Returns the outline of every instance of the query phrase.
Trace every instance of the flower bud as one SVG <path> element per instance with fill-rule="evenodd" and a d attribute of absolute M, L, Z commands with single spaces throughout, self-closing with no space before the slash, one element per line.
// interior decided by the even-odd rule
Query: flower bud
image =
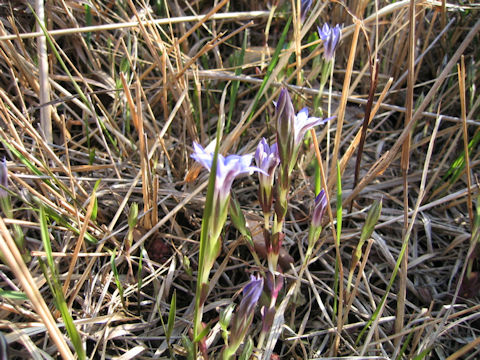
<path fill-rule="evenodd" d="M 0 198 L 3 198 L 7 197 L 8 193 L 6 190 L 8 187 L 8 171 L 5 156 L 0 164 Z"/>
<path fill-rule="evenodd" d="M 306 16 L 312 4 L 312 0 L 301 0 L 301 9 L 300 14 L 301 22 L 304 22 L 306 18 Z"/>
<path fill-rule="evenodd" d="M 276 108 L 276 112 L 277 140 L 279 157 L 282 163 L 289 163 L 293 152 L 294 136 L 294 126 L 295 116 L 292 101 L 287 89 L 283 88 L 282 87 L 278 100 L 275 104 Z"/>
<path fill-rule="evenodd" d="M 243 290 L 243 297 L 232 321 L 231 322 L 231 329 L 228 338 L 228 343 L 224 351 L 223 359 L 229 359 L 234 356 L 236 351 L 242 343 L 253 320 L 254 311 L 257 304 L 263 291 L 263 278 L 254 276 L 252 275 L 249 282 Z"/>
<path fill-rule="evenodd" d="M 312 221 L 312 226 L 316 227 L 317 228 L 322 226 L 322 219 L 326 209 L 327 205 L 327 197 L 325 192 L 326 191 L 322 189 L 315 199 L 315 203 L 313 212 Z"/>

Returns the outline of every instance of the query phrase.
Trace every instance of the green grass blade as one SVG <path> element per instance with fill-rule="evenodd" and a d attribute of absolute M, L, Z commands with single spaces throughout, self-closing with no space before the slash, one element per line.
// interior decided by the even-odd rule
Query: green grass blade
<path fill-rule="evenodd" d="M 143 285 L 143 275 L 142 277 L 143 269 L 143 261 L 145 249 L 142 245 L 140 252 L 140 255 L 138 264 L 137 277 L 137 298 L 139 313 L 140 313 L 141 306 L 140 308 L 141 299 L 141 289 Z"/>
<path fill-rule="evenodd" d="M 460 154 L 452 164 L 447 172 L 442 179 L 444 181 L 449 181 L 451 185 L 456 182 L 463 172 L 465 165 L 465 151 L 462 151 Z M 472 159 L 474 154 L 471 153 L 476 147 L 480 139 L 480 131 L 477 131 L 468 145 L 468 149 Z"/>
<path fill-rule="evenodd" d="M 23 164 L 34 174 L 36 175 L 45 183 L 50 187 L 56 191 L 54 183 L 71 198 L 75 199 L 69 188 L 62 182 L 58 180 L 54 173 L 50 170 L 48 166 L 44 166 L 44 168 L 50 178 L 46 178 L 46 174 L 43 173 L 19 151 L 5 140 L 2 136 L 0 140 L 4 146 L 8 148 L 20 161 Z"/>
<path fill-rule="evenodd" d="M 367 323 L 358 336 L 355 343 L 357 345 L 359 344 L 365 333 L 378 316 L 381 310 L 392 287 L 399 269 L 402 260 L 405 253 L 410 236 L 407 234 L 403 243 L 399 256 L 397 260 L 390 280 L 383 296 L 375 311 L 370 318 Z"/>
<path fill-rule="evenodd" d="M 38 170 L 36 166 L 33 164 L 14 147 L 7 141 L 2 137 L 0 137 L 0 140 L 4 146 L 8 148 L 8 150 L 12 152 L 26 167 L 28 169 L 34 174 L 40 177 L 40 179 L 44 182 L 50 187 L 55 188 L 50 180 L 45 178 L 45 174 Z"/>
<path fill-rule="evenodd" d="M 14 300 L 22 300 L 27 301 L 28 299 L 28 297 L 23 292 L 10 290 L 4 290 L 0 288 L 0 297 L 2 297 L 6 299 Z"/>
<path fill-rule="evenodd" d="M 169 313 L 167 325 L 167 329 L 166 334 L 167 342 L 170 343 L 170 339 L 172 334 L 175 322 L 176 306 L 176 291 L 174 291 L 171 301 Z"/>
<path fill-rule="evenodd" d="M 184 347 L 187 352 L 187 357 L 186 355 L 187 360 L 194 360 L 195 358 L 195 354 L 194 356 L 195 351 L 194 349 L 194 345 L 191 341 L 186 335 L 182 335 L 182 342 Z"/>
<path fill-rule="evenodd" d="M 86 25 L 87 27 L 92 26 L 92 15 L 90 6 L 88 4 L 84 4 L 85 14 L 85 19 Z M 91 32 L 87 32 L 86 35 L 86 41 L 88 48 L 91 48 Z"/>
<path fill-rule="evenodd" d="M 62 289 L 57 280 L 53 281 L 55 287 L 55 291 L 57 306 L 60 312 L 66 328 L 68 334 L 78 357 L 78 359 L 82 360 L 86 359 L 86 356 L 81 337 L 75 325 L 67 304 L 63 295 Z"/>
<path fill-rule="evenodd" d="M 60 312 L 68 334 L 79 359 L 82 360 L 86 359 L 86 355 L 80 335 L 74 323 L 60 285 L 58 277 L 58 273 L 53 258 L 52 251 L 48 229 L 47 220 L 47 216 L 43 206 L 40 204 L 40 222 L 41 238 L 46 254 L 49 271 L 43 265 L 44 274 L 54 296 L 55 300 L 55 305 Z"/>
<path fill-rule="evenodd" d="M 120 280 L 118 270 L 115 263 L 116 255 L 116 248 L 115 248 L 112 253 L 110 260 L 112 270 L 114 275 L 114 279 L 118 290 L 123 307 L 126 309 L 126 306 L 124 296 L 124 289 Z"/>
<path fill-rule="evenodd" d="M 56 269 L 53 258 L 52 251 L 49 234 L 47 222 L 47 218 L 44 205 L 40 204 L 40 224 L 41 236 L 43 243 L 44 249 L 46 253 L 47 263 L 53 276 L 56 276 Z"/>
<path fill-rule="evenodd" d="M 97 217 L 98 213 L 98 199 L 96 195 L 94 198 L 94 204 L 90 219 L 91 221 L 95 221 Z M 98 179 L 95 184 L 93 190 L 92 194 L 96 194 L 101 181 L 101 179 Z"/>
<path fill-rule="evenodd" d="M 396 359 L 397 360 L 402 360 L 405 352 L 413 337 L 413 335 L 415 332 L 416 331 L 411 331 L 408 335 L 404 343 L 403 343 L 399 353 Z"/>
<path fill-rule="evenodd" d="M 315 197 L 316 195 L 317 197 L 321 190 L 321 176 L 320 167 L 317 161 L 315 161 L 314 164 L 314 178 L 315 184 L 314 182 L 315 190 Z"/>
<path fill-rule="evenodd" d="M 201 341 L 210 331 L 211 329 L 211 325 L 209 324 L 207 324 L 199 333 L 195 339 L 194 337 L 194 342 L 197 343 Z"/>
<path fill-rule="evenodd" d="M 58 214 L 55 210 L 50 207 L 46 205 L 43 205 L 44 209 L 48 216 L 48 217 L 53 219 L 58 225 L 61 225 L 67 228 L 76 234 L 79 235 L 80 232 L 78 228 L 72 226 L 70 222 L 62 216 Z M 85 232 L 84 236 L 87 241 L 94 244 L 98 242 L 97 239 L 87 232 Z"/>
<path fill-rule="evenodd" d="M 423 350 L 419 355 L 415 356 L 412 360 L 422 360 L 429 354 L 432 349 L 430 348 Z"/>
<path fill-rule="evenodd" d="M 251 337 L 249 337 L 247 341 L 239 358 L 239 360 L 246 360 L 250 359 L 251 355 L 253 351 L 253 347 L 254 347 L 253 341 Z"/>

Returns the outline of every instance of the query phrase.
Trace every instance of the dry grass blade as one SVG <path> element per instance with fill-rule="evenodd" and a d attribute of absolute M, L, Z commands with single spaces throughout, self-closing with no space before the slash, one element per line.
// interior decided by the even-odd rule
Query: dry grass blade
<path fill-rule="evenodd" d="M 99 32 L 112 30 L 138 27 L 140 23 L 135 21 L 92 26 L 87 26 L 79 28 L 63 29 L 53 30 L 48 33 L 52 36 L 60 36 L 80 33 Z M 208 19 L 215 20 L 230 20 L 234 21 L 259 18 L 267 18 L 271 11 L 246 11 L 248 12 L 216 13 L 210 15 Z M 164 25 L 181 23 L 186 22 L 205 22 L 207 15 L 199 15 L 197 16 L 188 16 L 172 18 L 166 18 L 151 20 L 141 21 L 141 24 L 146 25 Z M 4 35 L 0 36 L 0 41 L 10 40 L 14 40 L 18 38 L 23 39 L 35 38 L 43 36 L 43 32 L 32 32 L 28 33 L 9 35 Z"/>
<path fill-rule="evenodd" d="M 415 66 L 415 47 L 416 33 L 415 18 L 416 16 L 415 1 L 411 1 L 409 8 L 408 58 L 408 70 L 407 85 L 405 123 L 406 127 L 412 119 L 414 102 Z M 410 157 L 411 136 L 409 134 L 402 145 L 401 165 L 403 180 L 403 196 L 404 218 L 404 234 L 408 228 L 409 191 L 408 176 Z M 397 316 L 395 324 L 396 331 L 400 332 L 404 325 L 407 276 L 408 262 L 408 256 L 404 256 L 399 275 L 399 290 L 397 294 Z M 408 240 L 402 239 L 407 242 L 405 252 L 408 254 Z M 396 345 L 400 344 L 401 338 L 396 339 Z"/>
<path fill-rule="evenodd" d="M 75 359 L 69 348 L 42 296 L 38 290 L 34 279 L 25 264 L 19 251 L 6 226 L 2 218 L 0 218 L 0 250 L 5 256 L 5 260 L 21 284 L 23 289 L 29 298 L 36 311 L 43 321 L 58 349 L 61 355 L 65 359 Z"/>
<path fill-rule="evenodd" d="M 460 94 L 461 111 L 463 135 L 464 150 L 465 156 L 465 163 L 467 183 L 468 195 L 468 210 L 470 221 L 470 227 L 472 231 L 473 225 L 474 220 L 472 198 L 471 185 L 471 172 L 470 163 L 469 146 L 467 126 L 466 119 L 466 95 L 465 82 L 466 72 L 464 60 L 464 56 L 462 55 L 460 63 L 458 66 L 458 78 Z"/>
<path fill-rule="evenodd" d="M 95 191 L 90 198 L 90 202 L 87 208 L 87 213 L 86 211 L 84 222 L 82 225 L 80 232 L 79 237 L 76 242 L 75 248 L 73 253 L 66 279 L 63 286 L 63 291 L 65 298 L 67 298 L 67 294 L 71 278 L 76 265 L 78 256 L 81 249 L 84 244 L 84 238 L 94 207 L 96 203 L 96 196 Z"/>
<path fill-rule="evenodd" d="M 346 73 L 343 85 L 342 97 L 340 101 L 338 114 L 336 119 L 337 125 L 335 134 L 334 147 L 331 160 L 331 166 L 328 175 L 328 188 L 331 190 L 337 179 L 336 174 L 337 159 L 340 151 L 340 143 L 342 136 L 342 130 L 347 102 L 347 97 L 349 93 L 350 83 L 356 53 L 356 49 L 361 28 L 361 24 L 359 20 L 356 21 L 355 30 L 352 39 L 346 71 Z"/>
<path fill-rule="evenodd" d="M 352 201 L 358 193 L 380 173 L 385 170 L 388 165 L 395 157 L 404 141 L 408 137 L 413 124 L 421 117 L 422 113 L 435 95 L 437 91 L 449 73 L 472 40 L 473 40 L 480 30 L 480 19 L 469 32 L 458 48 L 453 56 L 442 71 L 418 108 L 413 115 L 412 119 L 403 131 L 391 149 L 382 156 L 379 160 L 369 171 L 359 184 L 343 203 L 347 204 Z"/>
<path fill-rule="evenodd" d="M 39 71 L 40 79 L 39 77 L 40 93 L 40 104 L 47 104 L 50 100 L 50 89 L 48 81 L 48 66 L 47 51 L 46 36 L 41 36 L 37 38 L 38 50 Z M 48 105 L 42 107 L 40 111 L 41 127 L 46 141 L 49 143 L 53 142 L 51 114 L 51 109 Z M 36 9 L 39 22 L 45 23 L 45 13 L 43 0 L 36 0 Z M 37 31 L 41 31 L 40 25 L 37 25 Z"/>

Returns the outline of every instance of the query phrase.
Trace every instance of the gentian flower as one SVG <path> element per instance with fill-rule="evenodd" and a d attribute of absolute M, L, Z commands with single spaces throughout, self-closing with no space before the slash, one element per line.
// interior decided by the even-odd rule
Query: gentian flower
<path fill-rule="evenodd" d="M 307 13 L 309 10 L 312 4 L 312 0 L 301 0 L 301 6 L 300 17 L 302 22 L 304 22 L 306 18 Z"/>
<path fill-rule="evenodd" d="M 259 201 L 263 211 L 266 214 L 270 213 L 271 206 L 273 201 L 273 194 L 272 189 L 274 178 L 274 172 L 280 161 L 278 153 L 278 148 L 276 143 L 271 146 L 269 146 L 265 138 L 262 138 L 257 147 L 255 155 L 255 161 L 258 168 L 262 169 L 265 173 L 260 172 L 258 173 L 260 185 L 259 190 Z"/>
<path fill-rule="evenodd" d="M 341 27 L 337 24 L 335 27 L 331 28 L 328 23 L 325 23 L 322 28 L 318 27 L 318 33 L 324 44 L 324 52 L 323 56 L 326 61 L 332 61 L 337 46 L 340 40 L 341 36 Z"/>
<path fill-rule="evenodd" d="M 240 304 L 238 311 L 242 316 L 247 317 L 254 312 L 254 309 L 262 293 L 263 289 L 263 284 L 264 282 L 262 277 L 258 276 L 250 275 L 250 282 L 244 287 L 243 292 L 243 297 Z"/>
<path fill-rule="evenodd" d="M 307 131 L 317 125 L 323 124 L 333 118 L 324 119 L 316 117 L 309 117 L 309 111 L 306 107 L 299 111 L 297 115 L 295 115 L 291 98 L 287 90 L 283 88 L 280 93 L 278 101 L 275 103 L 276 109 L 278 153 L 282 164 L 290 164 L 290 172 L 293 168 L 303 137 Z"/>
<path fill-rule="evenodd" d="M 313 212 L 312 221 L 312 225 L 315 227 L 320 227 L 322 226 L 321 222 L 327 206 L 327 199 L 326 195 L 325 190 L 322 189 L 315 199 L 315 204 Z"/>
<path fill-rule="evenodd" d="M 309 113 L 308 108 L 305 107 L 297 113 L 294 118 L 294 149 L 291 160 L 289 170 L 291 172 L 296 162 L 302 141 L 304 136 L 307 131 L 317 125 L 323 124 L 332 119 L 332 117 L 325 119 L 320 118 L 316 117 L 309 117 Z"/>
<path fill-rule="evenodd" d="M 255 308 L 263 291 L 263 278 L 251 275 L 250 281 L 243 290 L 243 297 L 231 323 L 232 324 L 229 337 L 228 338 L 228 343 L 223 354 L 223 359 L 229 359 L 234 356 L 236 351 L 242 343 L 252 322 Z"/>
<path fill-rule="evenodd" d="M 277 102 L 274 102 L 276 109 L 275 114 L 276 118 L 277 136 L 278 151 L 280 160 L 284 164 L 289 163 L 293 153 L 294 143 L 294 137 L 293 137 L 295 117 L 294 110 L 291 98 L 286 88 L 282 88 Z"/>
<path fill-rule="evenodd" d="M 301 109 L 295 117 L 294 129 L 295 139 L 295 147 L 300 146 L 302 140 L 307 130 L 313 128 L 314 126 L 326 123 L 331 118 L 325 119 L 314 117 L 309 117 L 309 111 L 307 107 Z"/>
<path fill-rule="evenodd" d="M 227 198 L 234 180 L 238 176 L 251 173 L 254 171 L 258 171 L 266 174 L 265 171 L 257 167 L 250 165 L 253 157 L 251 154 L 243 155 L 229 155 L 225 157 L 218 153 L 215 188 L 219 199 L 223 199 Z M 210 171 L 213 160 L 213 151 L 210 151 L 209 146 L 205 149 L 200 145 L 194 142 L 193 145 L 194 153 L 190 156 Z"/>
<path fill-rule="evenodd" d="M 0 198 L 4 198 L 7 197 L 8 193 L 7 194 L 6 188 L 8 188 L 8 174 L 7 165 L 5 156 L 0 164 L 0 186 L 1 184 L 0 191 Z"/>
<path fill-rule="evenodd" d="M 5 157 L 0 163 L 0 207 L 3 212 L 4 216 L 8 218 L 13 218 L 14 216 L 13 210 L 10 197 L 8 191 L 8 172 L 7 165 Z M 21 227 L 17 224 L 13 224 L 13 237 L 17 246 L 20 251 L 25 262 L 29 262 L 31 258 L 25 247 L 24 235 Z M 0 254 L 0 258 L 4 255 Z"/>
<path fill-rule="evenodd" d="M 262 169 L 250 165 L 252 160 L 252 155 L 229 155 L 225 157 L 218 153 L 215 184 L 214 201 L 214 210 L 213 219 L 215 226 L 211 230 L 214 238 L 219 236 L 227 215 L 231 187 L 236 177 L 256 171 L 264 173 Z M 193 142 L 194 153 L 190 156 L 210 171 L 214 154 L 210 146 L 205 149 L 200 145 Z"/>
<path fill-rule="evenodd" d="M 315 202 L 308 237 L 308 246 L 306 256 L 305 258 L 308 260 L 312 253 L 315 244 L 320 236 L 322 229 L 322 219 L 327 207 L 327 199 L 326 192 L 322 189 L 315 199 Z"/>

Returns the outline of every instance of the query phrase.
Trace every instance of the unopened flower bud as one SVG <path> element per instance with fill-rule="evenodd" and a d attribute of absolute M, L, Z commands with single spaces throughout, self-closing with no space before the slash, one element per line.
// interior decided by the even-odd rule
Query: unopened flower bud
<path fill-rule="evenodd" d="M 301 6 L 300 17 L 302 22 L 304 22 L 306 18 L 306 16 L 312 4 L 312 0 L 301 0 Z"/>

